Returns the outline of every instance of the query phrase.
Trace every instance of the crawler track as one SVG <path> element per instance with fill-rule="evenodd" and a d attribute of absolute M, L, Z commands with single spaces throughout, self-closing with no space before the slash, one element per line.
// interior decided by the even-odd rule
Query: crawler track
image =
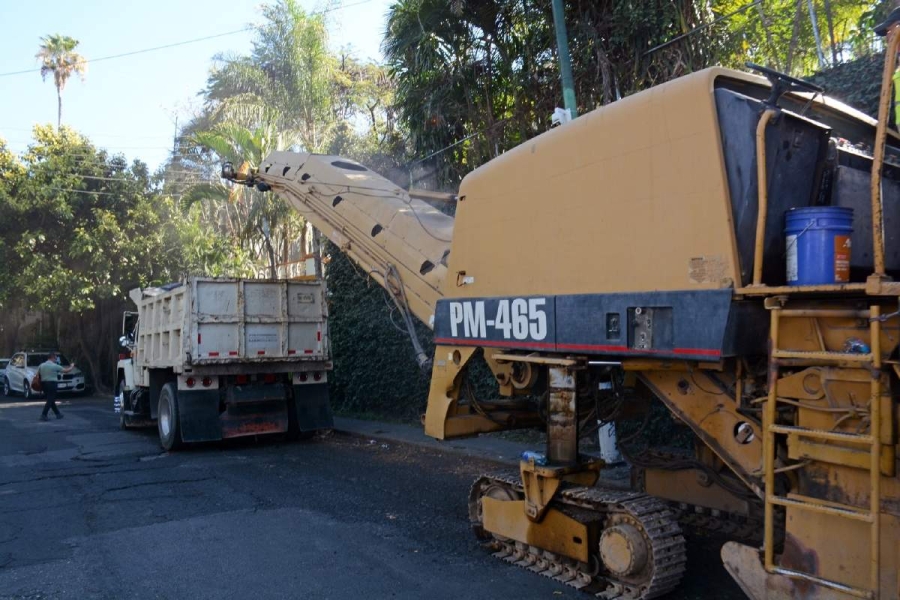
<path fill-rule="evenodd" d="M 598 547 L 587 564 L 512 540 L 496 537 L 482 529 L 480 499 L 491 490 L 502 490 L 510 499 L 523 497 L 523 489 L 517 472 L 484 474 L 473 484 L 469 506 L 470 517 L 476 532 L 494 552 L 494 556 L 503 560 L 604 599 L 645 600 L 663 595 L 677 586 L 685 570 L 685 543 L 676 515 L 666 503 L 643 493 L 563 484 L 552 506 L 578 519 L 604 519 L 607 526 L 625 521 L 639 528 L 649 551 L 648 565 L 636 576 L 621 581 L 603 569 Z"/>

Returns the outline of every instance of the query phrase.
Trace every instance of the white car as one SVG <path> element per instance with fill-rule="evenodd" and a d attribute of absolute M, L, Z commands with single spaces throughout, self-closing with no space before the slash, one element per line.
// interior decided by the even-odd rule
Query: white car
<path fill-rule="evenodd" d="M 6 397 L 20 392 L 27 399 L 39 395 L 31 389 L 31 383 L 36 375 L 38 367 L 48 359 L 49 353 L 38 351 L 27 351 L 15 354 L 10 360 L 4 372 L 0 372 L 3 377 L 3 392 Z M 76 367 L 71 372 L 58 375 L 58 393 L 84 392 L 85 388 L 85 375 Z M 64 355 L 58 354 L 59 364 L 67 367 L 70 363 Z"/>

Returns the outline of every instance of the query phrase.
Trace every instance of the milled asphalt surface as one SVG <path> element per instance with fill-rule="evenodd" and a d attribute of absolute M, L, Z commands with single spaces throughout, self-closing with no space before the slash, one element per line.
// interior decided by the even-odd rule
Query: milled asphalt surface
<path fill-rule="evenodd" d="M 0 397 L 0 599 L 239 598 L 375 598 L 484 599 L 588 598 L 575 590 L 494 559 L 475 540 L 467 523 L 466 500 L 470 485 L 478 473 L 498 469 L 497 461 L 516 457 L 517 444 L 500 440 L 454 442 L 442 447 L 422 436 L 417 441 L 411 427 L 339 420 L 338 426 L 356 430 L 353 436 L 338 434 L 289 445 L 271 437 L 197 446 L 171 455 L 160 451 L 155 429 L 120 431 L 109 398 L 75 398 L 61 404 L 65 419 L 38 422 L 41 403 Z M 689 546 L 694 572 L 670 598 L 743 598 L 718 561 L 718 541 L 701 540 Z"/>

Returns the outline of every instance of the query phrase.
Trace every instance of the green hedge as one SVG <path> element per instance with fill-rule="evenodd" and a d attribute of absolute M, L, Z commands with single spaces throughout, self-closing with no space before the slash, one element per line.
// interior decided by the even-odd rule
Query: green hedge
<path fill-rule="evenodd" d="M 375 416 L 382 418 L 407 421 L 415 419 L 425 410 L 430 375 L 422 372 L 417 365 L 408 335 L 393 325 L 388 304 L 393 306 L 381 287 L 334 246 L 329 244 L 325 252 L 332 258 L 326 269 L 326 276 L 329 292 L 329 323 L 334 370 L 330 375 L 330 392 L 333 406 L 338 413 Z M 430 331 L 419 323 L 418 332 L 427 355 L 433 355 L 433 337 Z M 393 318 L 398 327 L 403 326 L 395 308 Z"/>
<path fill-rule="evenodd" d="M 863 57 L 820 72 L 812 76 L 809 80 L 823 87 L 827 95 L 835 98 L 873 117 L 877 116 L 879 98 L 882 73 L 884 62 L 884 53 L 879 53 Z"/>

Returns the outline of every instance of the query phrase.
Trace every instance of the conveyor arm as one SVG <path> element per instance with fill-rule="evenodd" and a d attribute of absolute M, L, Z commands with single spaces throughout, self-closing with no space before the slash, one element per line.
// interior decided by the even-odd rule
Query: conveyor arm
<path fill-rule="evenodd" d="M 421 200 L 412 198 L 404 190 L 358 163 L 342 157 L 290 152 L 272 152 L 257 169 L 236 171 L 227 163 L 221 175 L 226 179 L 278 194 L 388 291 L 406 319 L 410 313 L 432 328 L 435 306 L 442 295 L 441 288 L 447 272 L 446 262 L 449 252 L 454 220 Z"/>

